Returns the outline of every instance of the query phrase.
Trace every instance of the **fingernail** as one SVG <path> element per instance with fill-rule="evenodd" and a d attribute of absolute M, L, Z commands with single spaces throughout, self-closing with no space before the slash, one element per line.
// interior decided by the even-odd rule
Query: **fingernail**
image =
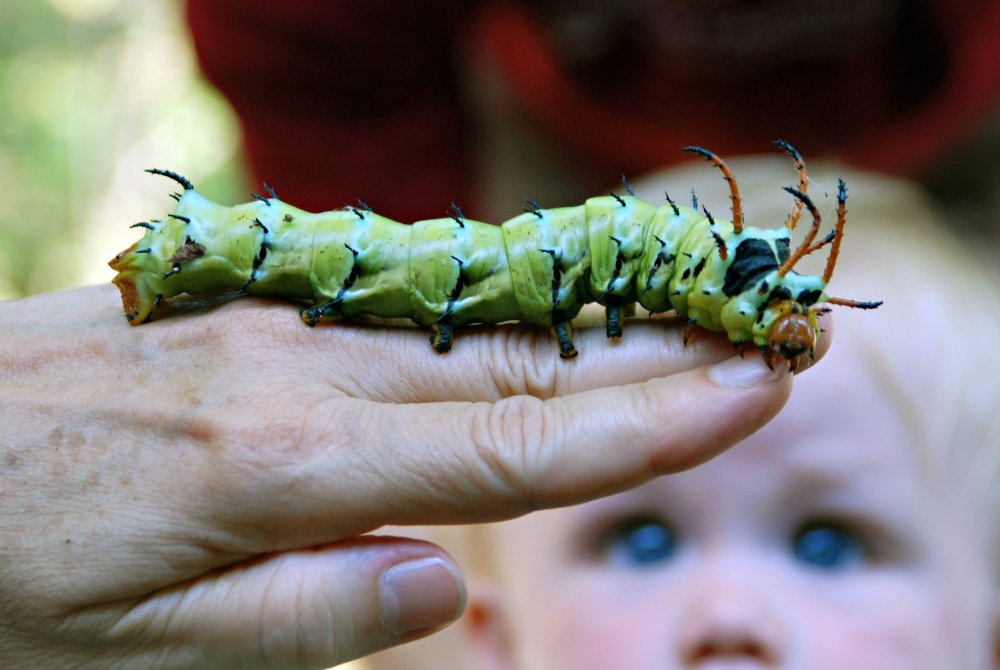
<path fill-rule="evenodd" d="M 730 387 L 750 387 L 776 380 L 783 374 L 785 366 L 781 364 L 775 366 L 773 370 L 769 368 L 760 356 L 754 355 L 749 355 L 743 358 L 739 357 L 733 357 L 715 365 L 709 370 L 709 375 L 718 385 Z"/>
<path fill-rule="evenodd" d="M 382 573 L 380 585 L 383 623 L 388 630 L 398 635 L 411 631 L 435 627 L 449 623 L 457 618 L 464 609 L 466 595 L 462 576 L 455 571 L 441 558 L 432 557 L 408 561 L 392 566 Z"/>

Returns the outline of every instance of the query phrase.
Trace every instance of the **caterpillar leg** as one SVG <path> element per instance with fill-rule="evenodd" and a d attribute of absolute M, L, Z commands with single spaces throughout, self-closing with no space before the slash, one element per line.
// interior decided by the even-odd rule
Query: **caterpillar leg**
<path fill-rule="evenodd" d="M 621 337 L 623 333 L 622 324 L 623 319 L 636 316 L 636 302 L 628 302 L 619 304 L 610 304 L 605 306 L 607 338 L 612 338 Z"/>
<path fill-rule="evenodd" d="M 342 300 L 335 299 L 325 303 L 305 308 L 300 311 L 300 316 L 305 323 L 310 326 L 314 326 L 321 321 L 333 321 L 340 320 L 343 316 L 340 307 Z"/>
<path fill-rule="evenodd" d="M 623 332 L 621 322 L 622 322 L 623 312 L 621 306 L 615 305 L 606 305 L 605 309 L 606 313 L 606 332 L 608 338 L 614 338 L 621 337 Z"/>
<path fill-rule="evenodd" d="M 451 349 L 453 336 L 453 328 L 450 322 L 440 321 L 430 326 L 433 333 L 429 339 L 434 350 L 440 353 L 446 353 Z"/>
<path fill-rule="evenodd" d="M 689 321 L 685 327 L 682 337 L 682 341 L 685 347 L 689 345 L 703 329 L 694 321 Z"/>
<path fill-rule="evenodd" d="M 767 347 L 761 347 L 760 351 L 763 359 L 769 369 L 774 370 L 776 365 L 785 365 L 786 359 L 777 351 Z M 790 372 L 796 371 L 798 366 L 798 358 L 787 359 L 788 368 Z"/>
<path fill-rule="evenodd" d="M 552 329 L 558 341 L 560 349 L 560 357 L 564 359 L 568 359 L 576 357 L 578 353 L 572 341 L 572 328 L 569 321 L 562 321 L 552 323 Z"/>

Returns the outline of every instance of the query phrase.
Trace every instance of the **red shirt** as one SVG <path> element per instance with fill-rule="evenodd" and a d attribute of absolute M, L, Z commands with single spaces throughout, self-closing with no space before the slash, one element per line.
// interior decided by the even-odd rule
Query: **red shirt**
<path fill-rule="evenodd" d="M 669 0 L 641 3 L 643 14 L 630 14 L 627 3 L 587 3 L 553 0 L 532 3 L 443 0 L 414 3 L 383 0 L 300 0 L 291 4 L 257 0 L 198 0 L 187 3 L 188 20 L 205 75 L 230 99 L 240 119 L 253 176 L 275 185 L 284 200 L 317 211 L 377 197 L 379 212 L 402 221 L 441 216 L 451 200 L 465 201 L 473 180 L 466 143 L 469 125 L 457 75 L 465 57 L 487 58 L 522 111 L 588 165 L 595 189 L 613 182 L 623 173 L 636 174 L 684 159 L 678 148 L 700 143 L 725 156 L 768 151 L 771 139 L 787 138 L 808 157 L 831 155 L 864 168 L 914 176 L 975 130 L 996 108 L 1000 91 L 1000 0 L 855 0 L 854 4 L 785 0 L 729 1 Z M 840 13 L 822 13 L 834 5 Z"/>

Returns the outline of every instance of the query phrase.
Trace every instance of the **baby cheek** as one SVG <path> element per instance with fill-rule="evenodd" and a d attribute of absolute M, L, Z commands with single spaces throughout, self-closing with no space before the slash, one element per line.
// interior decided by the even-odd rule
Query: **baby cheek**
<path fill-rule="evenodd" d="M 598 583 L 586 587 L 566 590 L 556 602 L 546 607 L 546 621 L 526 632 L 533 640 L 534 653 L 529 655 L 544 662 L 525 666 L 533 668 L 572 668 L 576 670 L 606 670 L 610 668 L 648 668 L 663 667 L 668 650 L 669 626 L 662 599 L 649 598 L 649 588 L 634 590 L 625 585 L 613 590 L 604 588 Z"/>
<path fill-rule="evenodd" d="M 936 597 L 926 585 L 910 584 L 905 586 L 897 584 L 895 588 L 876 589 L 865 594 L 859 593 L 854 597 L 815 601 L 803 607 L 805 616 L 798 617 L 800 648 L 810 659 L 806 666 L 818 670 L 833 670 L 839 668 L 877 668 L 881 670 L 939 670 L 943 668 L 967 667 L 960 662 L 964 640 L 954 638 L 955 628 L 950 622 L 954 613 L 947 603 Z"/>

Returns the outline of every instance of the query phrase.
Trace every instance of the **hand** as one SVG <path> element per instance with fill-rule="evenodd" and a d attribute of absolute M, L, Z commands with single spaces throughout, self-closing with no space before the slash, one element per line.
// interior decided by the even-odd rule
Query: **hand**
<path fill-rule="evenodd" d="M 305 327 L 289 304 L 244 298 L 206 311 L 128 327 L 112 286 L 68 291 L 0 304 L 0 422 L 4 437 L 0 451 L 0 664 L 4 667 L 148 668 L 325 667 L 428 634 L 459 616 L 465 602 L 460 570 L 442 549 L 420 541 L 363 535 L 386 524 L 468 523 L 500 519 L 606 495 L 706 460 L 758 428 L 778 411 L 792 387 L 788 373 L 768 371 L 756 353 L 738 359 L 725 339 L 706 334 L 684 347 L 679 324 L 662 319 L 627 323 L 623 340 L 610 343 L 600 328 L 577 330 L 578 360 L 563 361 L 549 333 L 513 326 L 460 328 L 451 354 L 434 354 L 423 330 L 357 325 Z"/>

